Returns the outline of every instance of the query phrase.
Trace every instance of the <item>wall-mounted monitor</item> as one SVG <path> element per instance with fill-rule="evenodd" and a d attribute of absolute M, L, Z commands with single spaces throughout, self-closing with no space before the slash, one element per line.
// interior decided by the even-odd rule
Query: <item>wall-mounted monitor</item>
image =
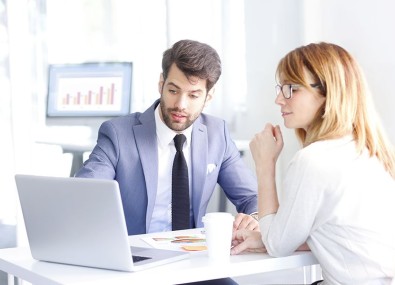
<path fill-rule="evenodd" d="M 95 62 L 93 63 L 69 64 L 57 64 L 49 65 L 48 72 L 48 92 L 47 97 L 46 124 L 50 126 L 73 126 L 77 125 L 93 127 L 96 130 L 103 121 L 110 118 L 129 114 L 131 109 L 132 73 L 132 62 Z"/>

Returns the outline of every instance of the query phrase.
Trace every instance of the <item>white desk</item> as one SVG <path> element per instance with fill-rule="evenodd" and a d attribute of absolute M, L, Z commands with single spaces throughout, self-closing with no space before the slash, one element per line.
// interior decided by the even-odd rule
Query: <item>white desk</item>
<path fill-rule="evenodd" d="M 235 256 L 231 256 L 229 264 L 214 265 L 210 264 L 206 252 L 191 253 L 190 258 L 154 268 L 132 273 L 98 269 L 42 262 L 32 259 L 28 248 L 0 249 L 0 270 L 7 272 L 9 275 L 9 280 L 12 281 L 14 276 L 33 284 L 47 285 L 70 284 L 76 285 L 127 284 L 173 284 L 190 282 L 227 277 L 234 277 L 272 271 L 295 268 L 317 264 L 318 263 L 314 256 L 309 252 L 298 252 L 291 256 L 280 258 L 272 258 L 266 254 L 258 253 L 248 253 Z M 130 241 L 132 245 L 149 247 L 150 246 L 140 239 L 142 235 L 130 236 Z M 180 231 L 181 234 L 191 234 L 194 230 L 188 231 Z"/>

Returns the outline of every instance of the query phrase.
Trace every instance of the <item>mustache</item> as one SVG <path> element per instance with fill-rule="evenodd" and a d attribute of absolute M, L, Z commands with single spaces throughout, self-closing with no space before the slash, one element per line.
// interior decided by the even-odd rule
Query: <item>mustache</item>
<path fill-rule="evenodd" d="M 185 114 L 183 110 L 177 107 L 175 108 L 167 108 L 167 111 L 170 112 L 176 112 L 188 117 L 190 116 L 186 114 Z"/>

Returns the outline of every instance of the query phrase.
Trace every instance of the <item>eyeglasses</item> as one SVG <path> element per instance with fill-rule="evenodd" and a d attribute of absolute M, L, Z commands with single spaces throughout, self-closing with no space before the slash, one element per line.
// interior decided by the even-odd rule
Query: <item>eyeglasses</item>
<path fill-rule="evenodd" d="M 278 85 L 278 84 L 275 86 L 276 92 L 277 97 L 280 93 L 281 92 L 284 98 L 287 99 L 291 99 L 294 91 L 296 91 L 303 85 L 297 84 L 290 84 Z M 313 83 L 315 84 L 311 84 L 309 85 L 313 88 L 320 88 L 322 84 L 318 83 Z"/>

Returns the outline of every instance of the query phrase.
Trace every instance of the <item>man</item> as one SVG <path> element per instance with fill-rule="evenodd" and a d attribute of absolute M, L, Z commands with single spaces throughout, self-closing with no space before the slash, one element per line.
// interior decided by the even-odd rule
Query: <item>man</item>
<path fill-rule="evenodd" d="M 202 113 L 203 109 L 211 101 L 214 91 L 214 86 L 221 74 L 221 63 L 217 51 L 205 44 L 188 40 L 180 40 L 164 53 L 162 63 L 163 72 L 160 77 L 159 86 L 160 99 L 143 113 L 135 113 L 104 122 L 100 128 L 97 143 L 90 156 L 81 169 L 76 173 L 76 177 L 91 177 L 118 180 L 129 235 L 172 230 L 172 166 L 176 151 L 172 140 L 176 134 L 185 134 L 186 140 L 182 149 L 188 166 L 189 208 L 190 219 L 188 227 L 203 227 L 202 220 L 213 192 L 217 183 L 221 186 L 226 195 L 239 211 L 234 223 L 234 228 L 258 229 L 258 223 L 250 214 L 257 211 L 257 190 L 256 179 L 244 164 L 223 120 Z"/>

